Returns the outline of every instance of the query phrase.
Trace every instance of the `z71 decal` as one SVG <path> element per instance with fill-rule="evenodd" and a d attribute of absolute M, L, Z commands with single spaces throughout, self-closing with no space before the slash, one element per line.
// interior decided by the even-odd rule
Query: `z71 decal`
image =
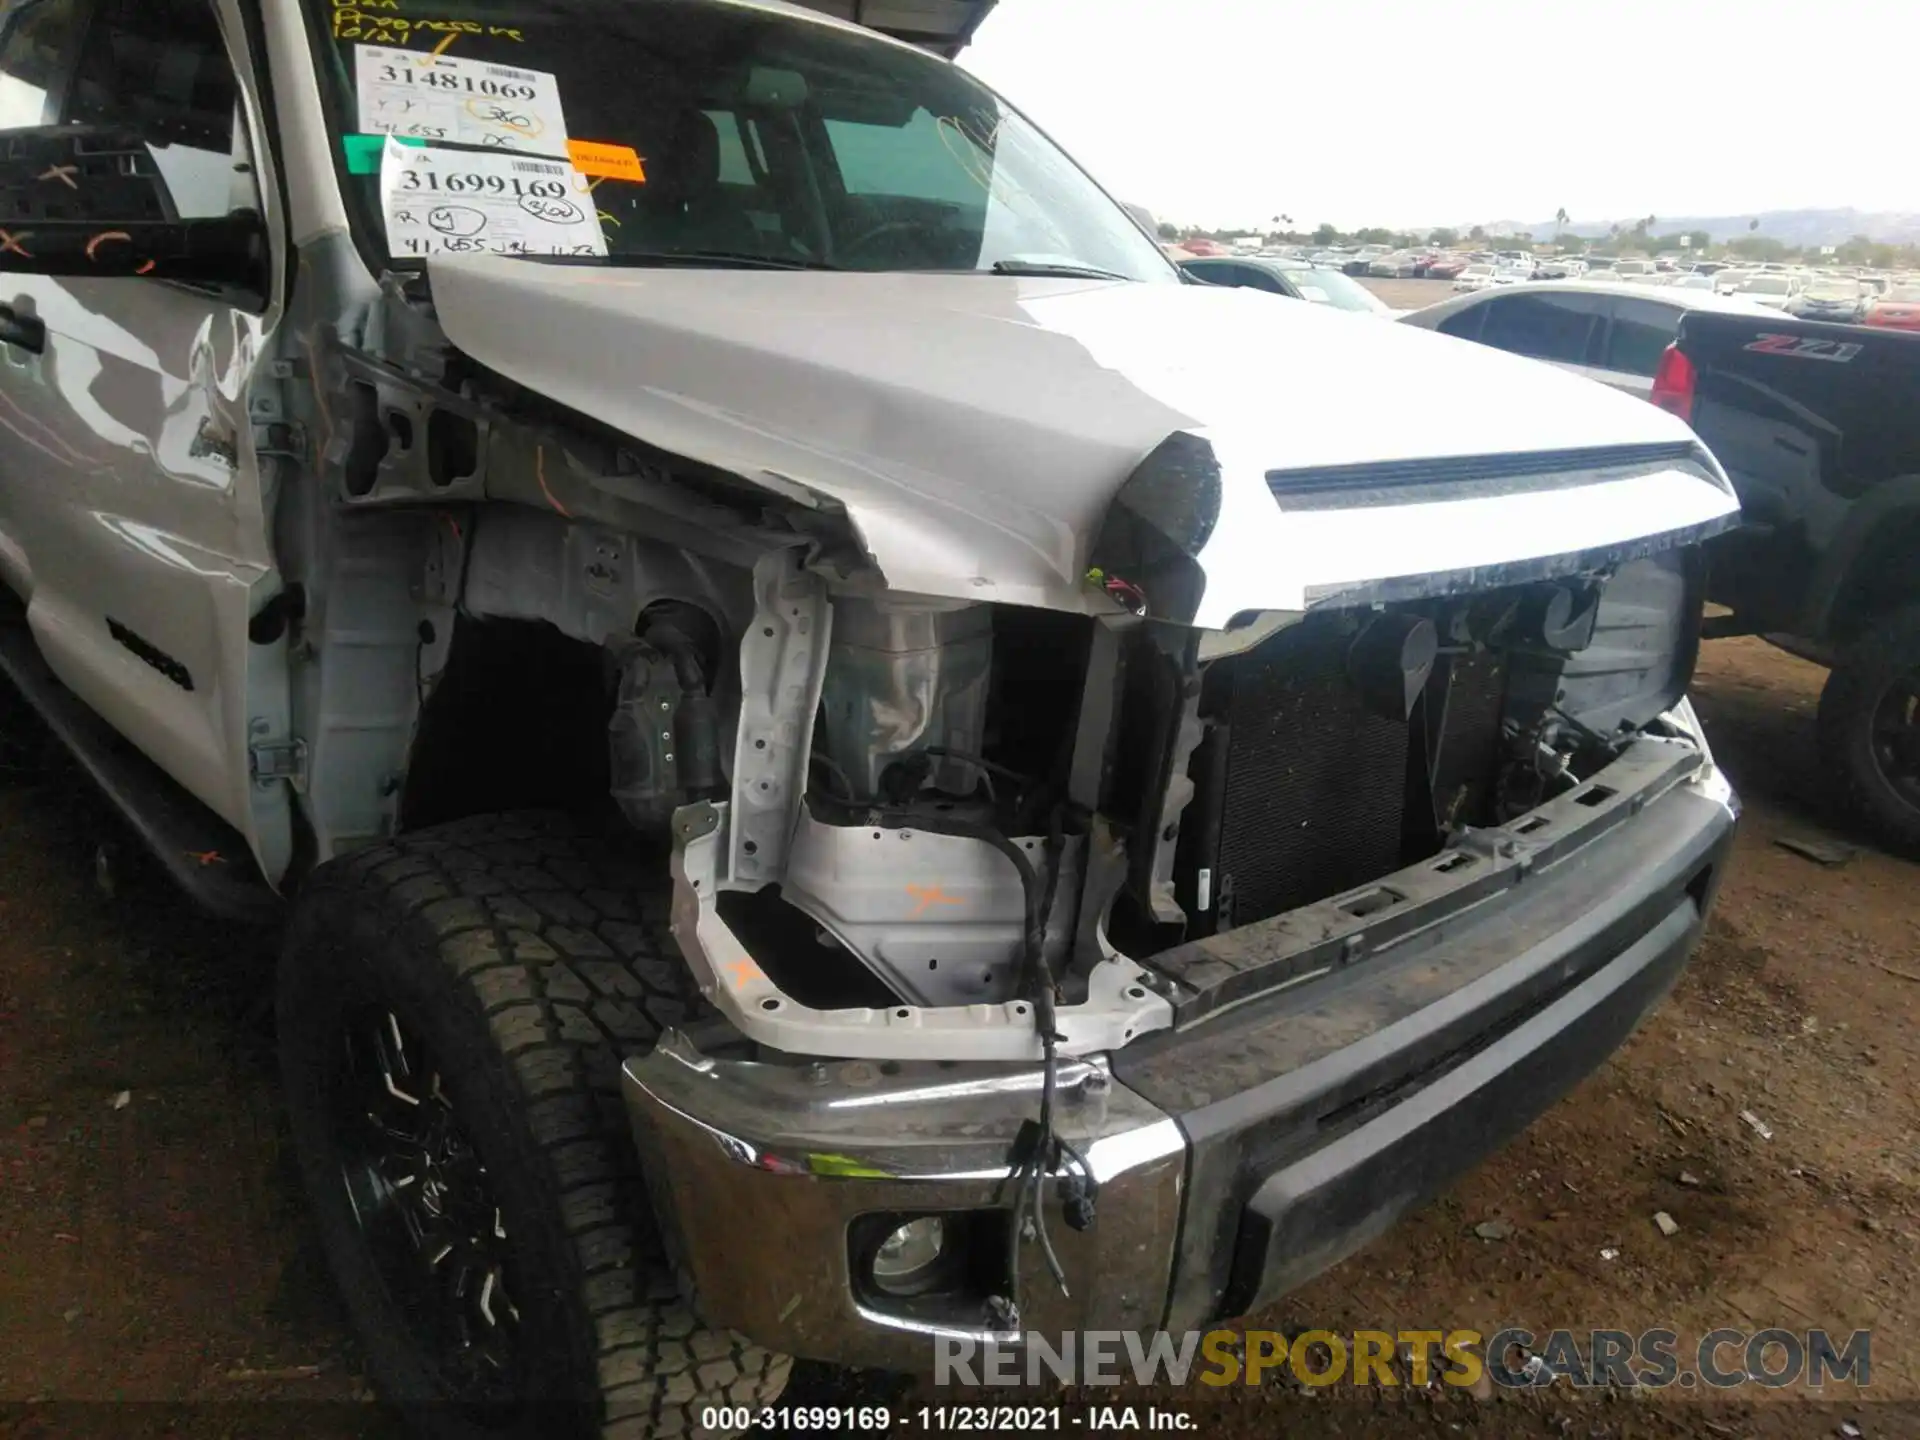
<path fill-rule="evenodd" d="M 1758 338 L 1743 347 L 1746 351 L 1794 356 L 1801 358 L 1843 363 L 1853 360 L 1864 348 L 1860 343 L 1845 342 L 1775 333 L 1762 333 Z"/>

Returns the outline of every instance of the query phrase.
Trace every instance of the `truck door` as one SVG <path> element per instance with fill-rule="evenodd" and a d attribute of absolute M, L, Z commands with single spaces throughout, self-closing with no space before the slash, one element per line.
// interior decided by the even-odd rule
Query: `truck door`
<path fill-rule="evenodd" d="M 55 278 L 0 270 L 0 572 L 29 597 L 28 623 L 57 676 L 175 779 L 251 840 L 270 875 L 287 854 L 286 808 L 250 782 L 248 725 L 264 698 L 249 695 L 248 619 L 277 586 L 248 414 L 249 384 L 272 320 L 272 298 L 235 289 L 128 278 Z M 262 207 L 249 120 L 234 62 L 245 42 L 225 30 L 211 0 L 17 0 L 0 12 L 0 133 L 47 125 L 117 126 L 138 136 L 151 151 L 168 204 L 185 220 Z M 76 212 L 91 219 L 74 178 L 51 166 L 43 184 L 73 189 Z"/>

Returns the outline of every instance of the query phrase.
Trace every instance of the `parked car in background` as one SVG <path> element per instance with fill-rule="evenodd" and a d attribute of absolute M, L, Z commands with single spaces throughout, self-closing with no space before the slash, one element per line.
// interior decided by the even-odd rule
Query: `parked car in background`
<path fill-rule="evenodd" d="M 1365 245 L 1348 257 L 1343 267 L 1344 272 L 1350 275 L 1363 275 L 1367 274 L 1373 261 L 1391 252 L 1391 247 L 1383 245 Z"/>
<path fill-rule="evenodd" d="M 1651 282 L 1659 273 L 1653 262 L 1644 260 L 1622 259 L 1614 263 L 1613 270 L 1616 278 L 1631 282 Z"/>
<path fill-rule="evenodd" d="M 1760 273 L 1749 277 L 1736 287 L 1732 293 L 1778 310 L 1785 310 L 1801 290 L 1801 281 L 1785 273 Z"/>
<path fill-rule="evenodd" d="M 1682 316 L 1702 307 L 1755 319 L 1766 319 L 1772 312 L 1749 302 L 1667 287 L 1641 289 L 1570 282 L 1539 282 L 1519 290 L 1500 290 L 1451 298 L 1401 317 L 1403 322 L 1556 364 L 1645 399 L 1650 398 L 1662 354 L 1675 339 Z"/>
<path fill-rule="evenodd" d="M 1393 318 L 1399 315 L 1357 280 L 1335 269 L 1284 258 L 1238 257 L 1184 259 L 1178 262 L 1183 271 L 1209 284 L 1252 289 L 1383 318 Z"/>
<path fill-rule="evenodd" d="M 1864 319 L 1866 325 L 1876 327 L 1920 331 L 1920 283 L 1892 287 L 1886 294 L 1869 306 Z"/>
<path fill-rule="evenodd" d="M 1456 279 L 1466 268 L 1469 262 L 1464 256 L 1453 254 L 1444 254 L 1436 257 L 1428 263 L 1425 273 L 1426 277 L 1431 279 L 1450 280 Z"/>
<path fill-rule="evenodd" d="M 1758 325 L 1724 312 L 1687 314 L 1662 373 L 1657 403 L 1688 420 L 1731 477 L 1743 508 L 1743 525 L 1709 542 L 1708 598 L 1733 612 L 1705 620 L 1707 636 L 1756 634 L 1832 670 L 1819 704 L 1817 737 L 1834 798 L 1889 845 L 1920 857 L 1920 530 L 1920 414 L 1911 401 L 1920 391 L 1920 336 L 1773 317 Z"/>
<path fill-rule="evenodd" d="M 1499 283 L 1497 267 L 1490 263 L 1476 262 L 1466 266 L 1453 282 L 1452 288 L 1457 292 L 1476 292 L 1490 288 Z"/>
<path fill-rule="evenodd" d="M 1709 293 L 1718 293 L 1712 275 L 1695 272 L 1675 275 L 1670 281 L 1670 288 L 1684 290 L 1694 290 Z"/>
<path fill-rule="evenodd" d="M 1419 258 L 1415 252 L 1402 250 L 1377 257 L 1369 263 L 1367 273 L 1371 276 L 1381 278 L 1414 278 L 1419 268 Z"/>
<path fill-rule="evenodd" d="M 1717 272 L 1712 276 L 1716 292 L 1723 295 L 1731 295 L 1737 292 L 1741 286 L 1760 272 L 1747 268 L 1728 268 Z"/>
<path fill-rule="evenodd" d="M 1866 313 L 1868 297 L 1860 282 L 1852 278 L 1825 276 L 1813 278 L 1799 294 L 1790 298 L 1785 307 L 1788 313 L 1802 319 L 1849 323 L 1860 321 Z"/>

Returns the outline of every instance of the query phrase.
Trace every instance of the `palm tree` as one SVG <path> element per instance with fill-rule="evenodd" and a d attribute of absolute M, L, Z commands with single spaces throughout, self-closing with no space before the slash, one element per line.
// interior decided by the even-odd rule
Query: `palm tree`
<path fill-rule="evenodd" d="M 1757 232 L 1760 222 L 1757 217 L 1750 220 L 1748 228 L 1750 233 Z"/>
<path fill-rule="evenodd" d="M 1556 212 L 1555 218 L 1556 228 L 1556 240 L 1559 234 L 1569 222 L 1569 214 L 1565 207 L 1561 207 Z"/>

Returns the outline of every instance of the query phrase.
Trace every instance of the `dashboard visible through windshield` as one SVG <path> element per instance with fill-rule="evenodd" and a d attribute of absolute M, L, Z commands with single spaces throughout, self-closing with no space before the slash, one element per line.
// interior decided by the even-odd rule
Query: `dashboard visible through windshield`
<path fill-rule="evenodd" d="M 1088 274 L 1178 282 L 1158 246 L 1049 139 L 965 72 L 931 56 L 851 29 L 748 3 L 692 4 L 669 0 L 307 0 L 324 46 L 326 85 L 341 165 L 383 250 L 399 263 L 439 254 L 486 252 L 589 263 L 715 263 L 810 268 Z"/>

